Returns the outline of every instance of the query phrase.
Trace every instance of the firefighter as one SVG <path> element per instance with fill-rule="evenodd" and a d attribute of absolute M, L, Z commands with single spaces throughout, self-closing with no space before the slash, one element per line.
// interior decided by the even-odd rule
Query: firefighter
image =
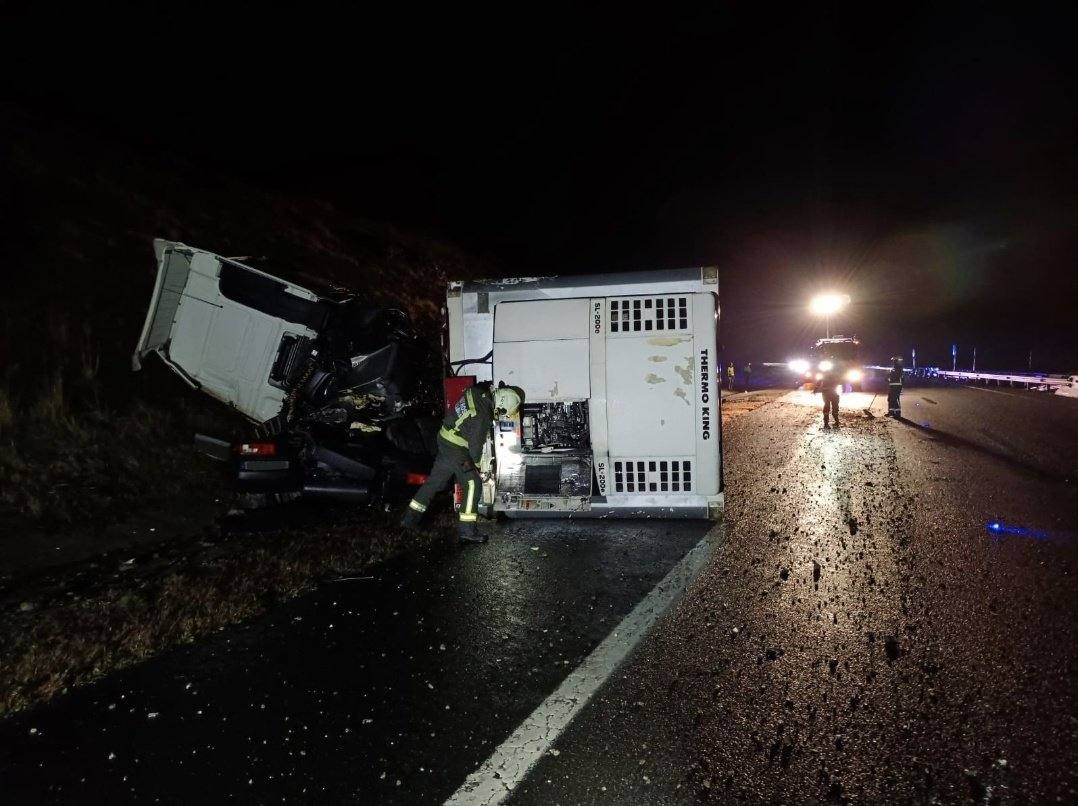
<path fill-rule="evenodd" d="M 904 374 L 903 365 L 903 359 L 899 356 L 892 357 L 892 366 L 888 378 L 888 417 L 901 418 L 901 411 L 900 398 L 903 386 L 903 378 Z"/>
<path fill-rule="evenodd" d="M 753 371 L 751 362 L 745 366 L 744 371 L 744 386 L 746 391 L 750 391 L 751 387 L 752 373 Z"/>
<path fill-rule="evenodd" d="M 834 361 L 823 361 L 820 365 L 826 365 L 828 369 L 821 369 L 818 374 L 815 389 L 822 394 L 823 402 L 823 428 L 829 428 L 829 413 L 834 422 L 834 428 L 839 429 L 840 375 Z"/>
<path fill-rule="evenodd" d="M 405 528 L 417 528 L 434 495 L 443 489 L 453 477 L 460 483 L 463 491 L 463 500 L 459 513 L 459 531 L 461 541 L 467 543 L 486 543 L 486 537 L 480 534 L 477 525 L 477 511 L 481 495 L 482 481 L 476 466 L 481 459 L 483 447 L 490 434 L 496 416 L 511 416 L 519 410 L 522 400 L 520 392 L 512 387 L 502 387 L 492 390 L 489 384 L 481 384 L 467 389 L 451 410 L 447 412 L 438 436 L 438 452 L 428 479 L 415 494 L 401 523 Z"/>
<path fill-rule="evenodd" d="M 735 390 L 735 376 L 736 372 L 734 362 L 729 362 L 726 368 L 727 382 L 728 384 L 727 389 L 732 392 Z"/>

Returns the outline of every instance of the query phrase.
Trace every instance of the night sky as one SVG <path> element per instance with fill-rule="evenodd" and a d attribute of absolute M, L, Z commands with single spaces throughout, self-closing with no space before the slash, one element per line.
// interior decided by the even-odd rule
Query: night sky
<path fill-rule="evenodd" d="M 812 291 L 832 287 L 851 293 L 855 305 L 835 327 L 862 336 L 870 359 L 917 346 L 920 363 L 949 363 L 949 344 L 979 347 L 979 365 L 1022 369 L 1032 348 L 1035 369 L 1078 372 L 1075 265 L 1078 258 L 1078 168 L 1072 26 L 1026 3 L 1014 16 L 985 16 L 985 10 L 892 7 L 888 17 L 822 3 L 798 18 L 777 6 L 735 5 L 677 18 L 629 15 L 623 8 L 581 17 L 577 8 L 432 14 L 417 7 L 391 17 L 354 4 L 333 12 L 299 4 L 275 13 L 253 4 L 241 12 L 206 3 L 201 11 L 73 12 L 39 4 L 2 25 L 4 100 L 73 130 L 79 136 L 103 137 L 139 153 L 181 154 L 208 177 L 225 173 L 268 188 L 329 198 L 347 210 L 441 236 L 517 275 L 718 264 L 722 275 L 723 343 L 737 360 L 785 360 L 821 334 L 804 307 Z"/>

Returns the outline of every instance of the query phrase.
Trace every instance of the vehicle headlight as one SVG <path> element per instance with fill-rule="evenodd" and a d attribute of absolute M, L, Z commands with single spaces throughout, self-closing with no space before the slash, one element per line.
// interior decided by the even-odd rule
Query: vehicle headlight
<path fill-rule="evenodd" d="M 809 362 L 802 359 L 796 359 L 790 361 L 788 364 L 789 369 L 794 372 L 800 374 L 806 372 L 809 368 Z"/>
<path fill-rule="evenodd" d="M 819 362 L 818 369 L 825 372 L 830 371 L 833 367 L 833 362 L 829 360 L 824 360 Z"/>
<path fill-rule="evenodd" d="M 862 371 L 858 369 L 852 369 L 847 372 L 846 376 L 846 380 L 852 382 L 860 381 L 862 379 L 863 375 Z"/>
<path fill-rule="evenodd" d="M 821 373 L 817 373 L 815 377 L 817 379 L 815 380 L 820 380 L 823 378 L 823 374 Z"/>

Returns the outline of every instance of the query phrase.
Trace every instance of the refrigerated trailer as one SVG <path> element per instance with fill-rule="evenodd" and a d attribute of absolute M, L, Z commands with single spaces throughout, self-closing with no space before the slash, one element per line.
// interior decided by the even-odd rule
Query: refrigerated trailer
<path fill-rule="evenodd" d="M 723 507 L 720 401 L 717 338 L 719 309 L 717 268 L 700 268 L 569 277 L 549 277 L 449 283 L 446 301 L 446 357 L 451 386 L 459 389 L 462 378 L 516 386 L 524 392 L 524 405 L 514 417 L 497 420 L 482 460 L 485 507 L 508 516 L 720 518 Z"/>

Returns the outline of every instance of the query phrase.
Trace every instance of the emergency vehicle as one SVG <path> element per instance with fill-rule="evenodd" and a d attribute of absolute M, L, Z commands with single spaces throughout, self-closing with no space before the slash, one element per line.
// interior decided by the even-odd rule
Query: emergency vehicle
<path fill-rule="evenodd" d="M 806 384 L 811 387 L 827 372 L 833 371 L 842 381 L 842 391 L 861 391 L 864 374 L 860 354 L 860 342 L 856 337 L 840 336 L 817 339 L 810 351 L 810 359 L 797 359 L 790 361 L 788 365 L 791 371 L 795 373 L 797 387 Z"/>

